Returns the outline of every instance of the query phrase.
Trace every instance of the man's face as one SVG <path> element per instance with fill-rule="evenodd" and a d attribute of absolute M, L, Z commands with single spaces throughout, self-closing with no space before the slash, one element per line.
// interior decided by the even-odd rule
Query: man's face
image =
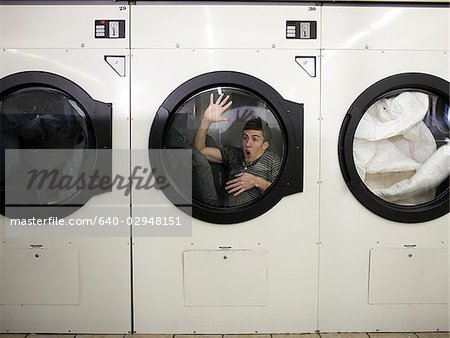
<path fill-rule="evenodd" d="M 246 164 L 252 162 L 259 158 L 269 146 L 269 141 L 264 141 L 263 130 L 254 130 L 250 129 L 248 130 L 244 130 L 242 136 L 242 147 L 244 154 Z"/>

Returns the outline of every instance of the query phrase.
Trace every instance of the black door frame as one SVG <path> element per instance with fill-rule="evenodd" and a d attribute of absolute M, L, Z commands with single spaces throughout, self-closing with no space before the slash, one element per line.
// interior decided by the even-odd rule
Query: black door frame
<path fill-rule="evenodd" d="M 82 88 L 74 82 L 62 76 L 53 73 L 41 71 L 26 71 L 22 72 L 14 73 L 0 79 L 0 103 L 8 96 L 20 90 L 28 88 L 46 88 L 55 90 L 62 93 L 77 102 L 87 115 L 90 124 L 92 128 L 94 139 L 94 145 L 93 149 L 112 149 L 112 104 L 95 100 Z M 37 218 L 45 218 L 52 216 L 65 217 L 74 212 L 86 204 L 92 196 L 113 190 L 110 185 L 106 190 L 104 186 L 92 189 L 85 189 L 81 190 L 68 201 L 63 204 L 30 206 L 39 208 L 33 208 L 32 215 Z M 102 177 L 107 177 L 112 178 L 112 156 L 111 151 L 96 151 L 92 166 L 91 173 L 97 172 Z M 23 218 L 22 207 L 28 207 L 21 205 L 17 205 L 18 208 L 10 208 L 7 217 L 14 217 Z M 4 190 L 1 194 L 1 214 L 5 215 L 5 197 Z M 15 207 L 13 204 L 6 207 Z M 4 148 L 2 155 L 4 159 Z"/>
<path fill-rule="evenodd" d="M 170 94 L 159 108 L 153 121 L 149 137 L 149 149 L 164 149 L 165 132 L 169 126 L 176 111 L 185 101 L 197 94 L 206 90 L 217 87 L 230 87 L 245 90 L 260 98 L 269 105 L 279 122 L 285 140 L 284 149 L 284 156 L 280 173 L 267 192 L 253 202 L 246 205 L 235 207 L 216 207 L 192 201 L 192 216 L 203 221 L 219 224 L 228 224 L 245 222 L 263 214 L 272 208 L 285 196 L 303 191 L 303 141 L 304 129 L 303 104 L 292 102 L 284 99 L 275 89 L 265 82 L 253 76 L 243 73 L 231 71 L 215 71 L 197 76 L 183 83 Z M 164 168 L 164 161 L 162 153 L 157 157 L 154 151 L 148 153 L 153 167 Z M 175 188 L 162 190 L 170 200 L 180 200 L 173 197 L 179 194 Z"/>
<path fill-rule="evenodd" d="M 351 192 L 362 205 L 377 215 L 386 219 L 403 223 L 419 223 L 433 220 L 449 213 L 449 177 L 443 184 L 447 186 L 444 192 L 432 201 L 414 206 L 404 206 L 388 202 L 372 193 L 360 178 L 355 166 L 353 154 L 353 143 L 355 132 L 362 117 L 370 106 L 383 96 L 391 92 L 402 90 L 422 90 L 437 95 L 449 103 L 449 82 L 436 76 L 423 73 L 400 73 L 383 79 L 373 84 L 357 97 L 345 116 L 339 133 L 338 152 L 340 167 L 344 180 Z"/>

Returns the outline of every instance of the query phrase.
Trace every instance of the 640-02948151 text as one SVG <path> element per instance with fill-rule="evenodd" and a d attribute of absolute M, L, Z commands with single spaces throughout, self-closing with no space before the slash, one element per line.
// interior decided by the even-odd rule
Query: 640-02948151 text
<path fill-rule="evenodd" d="M 182 222 L 181 217 L 177 216 L 138 216 L 122 218 L 121 217 L 105 216 L 96 216 L 92 218 L 73 218 L 65 219 L 51 216 L 46 218 L 16 218 L 10 219 L 10 225 L 15 226 L 63 226 L 67 225 L 74 226 L 72 225 L 83 226 L 101 226 L 124 225 L 149 226 L 182 226 Z"/>

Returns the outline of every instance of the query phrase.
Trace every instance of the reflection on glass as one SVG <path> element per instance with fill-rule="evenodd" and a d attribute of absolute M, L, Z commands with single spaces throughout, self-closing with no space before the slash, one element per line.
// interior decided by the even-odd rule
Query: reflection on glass
<path fill-rule="evenodd" d="M 252 93 L 237 88 L 221 87 L 204 91 L 190 98 L 177 109 L 167 133 L 165 144 L 167 148 L 175 148 L 192 149 L 192 197 L 195 201 L 212 206 L 229 207 L 244 205 L 250 203 L 265 192 L 276 178 L 280 170 L 284 149 L 284 141 L 279 124 L 274 114 L 266 103 Z"/>
<path fill-rule="evenodd" d="M 48 159 L 46 165 L 49 170 L 58 170 L 61 175 L 75 176 L 86 159 L 81 156 L 81 149 L 95 148 L 94 139 L 88 118 L 85 113 L 77 103 L 62 92 L 47 88 L 33 87 L 20 90 L 4 97 L 0 102 L 0 150 L 1 156 L 0 189 L 5 190 L 5 179 L 15 180 L 11 177 L 21 171 L 18 169 L 28 166 L 43 160 L 43 149 L 73 149 L 72 151 L 58 152 L 64 156 L 56 155 Z M 35 197 L 36 204 L 58 204 L 77 192 L 57 189 L 51 190 L 43 189 L 35 193 L 39 195 Z M 32 149 L 27 157 L 15 156 L 15 151 L 8 151 L 8 155 L 5 159 L 5 149 Z M 17 186 L 17 190 L 25 190 L 24 186 Z"/>
<path fill-rule="evenodd" d="M 360 177 L 368 188 L 377 196 L 389 202 L 401 205 L 417 205 L 431 201 L 448 188 L 448 177 L 450 173 L 449 114 L 449 104 L 434 94 L 418 91 L 399 91 L 389 93 L 379 99 L 368 108 L 361 120 L 355 133 L 353 147 L 354 161 Z"/>

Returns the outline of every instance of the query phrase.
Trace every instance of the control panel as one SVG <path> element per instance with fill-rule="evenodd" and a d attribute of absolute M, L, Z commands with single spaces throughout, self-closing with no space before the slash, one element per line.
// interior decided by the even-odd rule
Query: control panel
<path fill-rule="evenodd" d="M 317 21 L 286 21 L 286 39 L 317 39 Z"/>
<path fill-rule="evenodd" d="M 125 20 L 95 20 L 95 39 L 103 39 L 105 38 L 110 39 L 121 38 L 125 38 Z"/>

